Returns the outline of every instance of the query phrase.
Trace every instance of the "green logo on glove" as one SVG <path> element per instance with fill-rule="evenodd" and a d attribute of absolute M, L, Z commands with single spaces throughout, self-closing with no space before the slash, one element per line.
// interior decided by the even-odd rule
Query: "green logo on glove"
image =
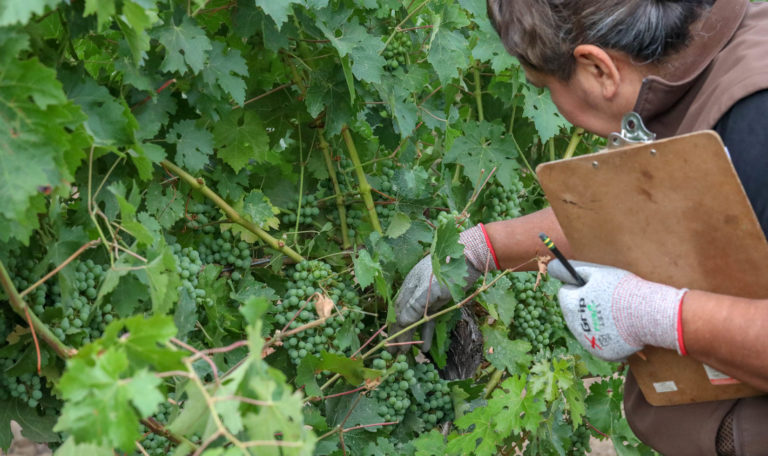
<path fill-rule="evenodd" d="M 594 302 L 587 306 L 591 314 L 592 324 L 595 332 L 600 332 L 601 323 L 603 319 L 600 311 L 596 307 Z"/>

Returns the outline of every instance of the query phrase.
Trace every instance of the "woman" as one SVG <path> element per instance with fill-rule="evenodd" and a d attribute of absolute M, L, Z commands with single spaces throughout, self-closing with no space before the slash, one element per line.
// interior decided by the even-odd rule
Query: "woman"
<path fill-rule="evenodd" d="M 659 0 L 487 0 L 489 16 L 508 51 L 519 59 L 531 84 L 548 89 L 560 112 L 575 125 L 602 136 L 619 131 L 622 115 L 632 110 L 640 114 L 649 130 L 657 134 L 657 139 L 704 129 L 716 129 L 728 148 L 736 170 L 765 233 L 768 229 L 768 5 L 751 4 L 746 0 L 663 1 Z M 608 355 L 579 334 L 579 325 L 568 325 L 588 350 L 607 359 L 621 359 L 649 344 L 679 351 L 768 392 L 768 353 L 765 332 L 768 322 L 768 302 L 713 294 L 695 290 L 681 290 L 643 280 L 615 268 L 586 266 L 579 271 L 589 277 L 585 287 L 564 286 L 559 298 L 566 320 L 577 314 L 579 299 L 594 301 L 608 309 L 625 304 L 612 302 L 613 296 L 624 293 L 635 297 L 630 304 L 608 318 L 616 337 Z M 656 450 L 669 455 L 768 455 L 768 396 L 681 406 L 653 407 L 646 402 L 630 372 L 625 385 L 625 408 L 628 421 L 638 437 Z M 547 209 L 520 218 L 473 227 L 461 234 L 471 278 L 486 269 L 514 267 L 534 257 L 540 249 L 537 234 L 544 230 L 568 256 L 568 244 L 551 210 Z M 398 323 L 405 326 L 422 314 L 429 294 L 431 309 L 447 301 L 449 293 L 434 281 L 430 286 L 430 269 L 427 257 L 408 274 L 397 299 Z M 567 282 L 568 275 L 555 263 L 549 273 Z"/>

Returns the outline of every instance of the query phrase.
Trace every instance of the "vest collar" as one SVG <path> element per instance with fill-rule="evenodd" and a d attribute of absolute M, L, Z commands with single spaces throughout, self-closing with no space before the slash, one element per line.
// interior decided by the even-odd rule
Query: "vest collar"
<path fill-rule="evenodd" d="M 697 78 L 731 39 L 746 14 L 749 0 L 716 0 L 713 6 L 692 27 L 692 38 L 688 46 L 660 66 L 660 74 L 644 78 L 634 109 L 643 119 L 646 125 L 658 115 L 666 111 L 678 101 L 695 82 Z"/>

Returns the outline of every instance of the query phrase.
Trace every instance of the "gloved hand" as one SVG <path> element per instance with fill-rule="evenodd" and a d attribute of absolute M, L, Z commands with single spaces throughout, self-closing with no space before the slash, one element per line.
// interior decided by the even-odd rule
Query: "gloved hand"
<path fill-rule="evenodd" d="M 608 361 L 619 361 L 649 345 L 676 350 L 682 355 L 686 355 L 682 337 L 681 313 L 682 301 L 687 289 L 677 289 L 669 286 L 647 281 L 627 271 L 612 267 L 577 261 L 571 263 L 576 271 L 587 283 L 581 287 L 558 259 L 548 264 L 548 274 L 564 283 L 558 294 L 560 305 L 569 329 L 583 346 L 594 355 Z"/>
<path fill-rule="evenodd" d="M 421 319 L 425 314 L 425 309 L 428 305 L 429 312 L 433 312 L 439 309 L 452 298 L 447 286 L 439 283 L 432 273 L 431 257 L 427 256 L 418 262 L 406 276 L 395 302 L 395 308 L 398 322 L 390 327 L 390 335 Z M 468 268 L 465 289 L 469 288 L 486 270 L 490 271 L 499 269 L 496 258 L 482 223 L 466 230 L 459 235 L 459 242 L 465 246 L 464 253 Z M 422 351 L 428 351 L 431 344 L 431 336 L 434 329 L 434 322 L 429 323 L 421 330 L 424 342 L 421 346 Z M 398 337 L 397 341 L 410 341 L 413 335 L 409 332 Z M 426 302 L 429 295 L 429 303 Z"/>

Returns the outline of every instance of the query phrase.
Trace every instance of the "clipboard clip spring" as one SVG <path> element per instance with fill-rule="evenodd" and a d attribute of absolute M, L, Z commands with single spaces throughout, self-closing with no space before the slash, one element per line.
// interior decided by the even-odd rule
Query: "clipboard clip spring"
<path fill-rule="evenodd" d="M 629 112 L 624 115 L 622 119 L 622 128 L 620 133 L 611 133 L 608 138 L 607 145 L 607 149 L 613 149 L 632 144 L 652 142 L 655 138 L 656 134 L 649 131 L 645 126 L 640 115 L 634 112 Z"/>

